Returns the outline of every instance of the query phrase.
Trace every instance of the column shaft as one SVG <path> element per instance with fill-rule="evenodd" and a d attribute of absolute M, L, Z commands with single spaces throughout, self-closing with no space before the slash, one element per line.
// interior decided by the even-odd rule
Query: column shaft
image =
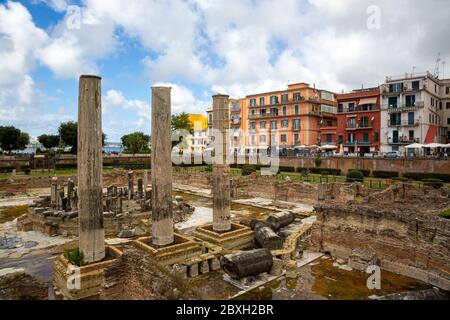
<path fill-rule="evenodd" d="M 78 172 L 78 201 L 79 223 L 79 247 L 86 263 L 90 263 L 102 260 L 105 256 L 104 228 L 103 223 L 102 186 L 102 149 L 101 96 L 101 78 L 94 76 L 81 76 L 79 83 L 78 132 L 78 150 L 77 154 Z"/>
<path fill-rule="evenodd" d="M 152 189 L 152 244 L 156 246 L 162 246 L 174 243 L 172 202 L 172 172 L 171 149 L 171 97 L 170 92 L 171 88 L 165 87 L 152 87 L 152 127 L 151 142 L 152 148 L 151 155 L 152 175 L 151 173 Z"/>
<path fill-rule="evenodd" d="M 213 231 L 223 232 L 231 230 L 230 201 L 230 184 L 229 180 L 230 172 L 229 164 L 227 164 L 228 146 L 229 112 L 229 98 L 225 95 L 217 95 L 213 97 L 213 127 L 216 137 L 215 136 L 214 146 L 215 154 L 212 173 L 213 177 Z"/>

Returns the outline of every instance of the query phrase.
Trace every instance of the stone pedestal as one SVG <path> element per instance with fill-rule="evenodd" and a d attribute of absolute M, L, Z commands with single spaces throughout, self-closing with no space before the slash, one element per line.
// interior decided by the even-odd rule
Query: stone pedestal
<path fill-rule="evenodd" d="M 212 223 L 204 226 L 199 227 L 193 232 L 193 236 L 204 241 L 217 245 L 221 247 L 226 250 L 240 250 L 252 247 L 254 242 L 254 233 L 251 229 L 246 226 L 235 223 L 232 223 L 230 231 L 224 232 L 218 232 L 214 231 Z"/>
<path fill-rule="evenodd" d="M 123 253 L 119 250 L 111 246 L 105 248 L 106 254 L 105 260 L 103 261 L 79 267 L 73 265 L 65 258 L 63 254 L 59 255 L 55 260 L 53 264 L 54 274 L 54 283 L 65 298 L 73 300 L 79 300 L 99 295 L 103 278 L 103 271 L 117 260 Z"/>

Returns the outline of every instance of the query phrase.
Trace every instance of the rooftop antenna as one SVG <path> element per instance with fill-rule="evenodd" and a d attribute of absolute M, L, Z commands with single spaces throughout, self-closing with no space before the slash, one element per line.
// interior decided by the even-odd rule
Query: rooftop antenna
<path fill-rule="evenodd" d="M 442 73 L 442 79 L 445 79 L 445 67 L 446 61 L 442 61 L 442 70 L 443 68 Z"/>
<path fill-rule="evenodd" d="M 414 76 L 415 72 L 416 66 L 413 66 L 412 69 L 412 76 Z"/>
<path fill-rule="evenodd" d="M 438 53 L 438 58 L 437 56 L 436 63 L 434 73 L 434 77 L 437 78 L 439 78 L 439 64 L 441 60 L 440 57 L 440 53 Z"/>

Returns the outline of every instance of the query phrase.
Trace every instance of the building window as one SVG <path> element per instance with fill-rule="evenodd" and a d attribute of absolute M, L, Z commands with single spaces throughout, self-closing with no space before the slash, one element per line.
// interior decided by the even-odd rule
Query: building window
<path fill-rule="evenodd" d="M 396 108 L 397 106 L 397 99 L 398 101 L 397 97 L 390 97 L 389 96 L 388 101 L 389 108 Z"/>
<path fill-rule="evenodd" d="M 251 115 L 255 115 L 255 110 L 253 108 L 251 111 Z"/>
<path fill-rule="evenodd" d="M 278 102 L 278 97 L 276 96 L 271 96 L 270 99 L 270 104 L 277 104 Z"/>
<path fill-rule="evenodd" d="M 343 143 L 343 137 L 344 136 L 340 135 L 338 137 L 338 142 L 339 144 Z"/>
<path fill-rule="evenodd" d="M 341 113 L 343 112 L 343 105 L 344 104 L 340 103 L 338 105 L 338 112 Z"/>
<path fill-rule="evenodd" d="M 402 92 L 403 90 L 403 83 L 396 83 L 394 84 L 390 84 L 389 86 L 389 90 L 391 93 L 395 93 Z"/>
<path fill-rule="evenodd" d="M 278 108 L 271 108 L 270 111 L 270 115 L 273 116 L 278 116 Z"/>
<path fill-rule="evenodd" d="M 348 110 L 350 112 L 356 111 L 355 110 L 355 103 L 349 103 Z"/>
<path fill-rule="evenodd" d="M 415 106 L 415 95 L 409 95 L 405 97 L 405 101 L 406 107 L 410 107 Z"/>
<path fill-rule="evenodd" d="M 446 102 L 446 109 L 450 109 L 450 102 Z"/>
<path fill-rule="evenodd" d="M 283 119 L 281 122 L 281 127 L 283 128 L 287 128 L 288 126 L 288 120 L 287 119 Z"/>
<path fill-rule="evenodd" d="M 297 116 L 299 113 L 299 107 L 300 106 L 296 105 L 294 107 L 294 112 Z"/>
<path fill-rule="evenodd" d="M 361 116 L 360 122 L 360 126 L 364 128 L 370 127 L 369 126 L 369 118 L 366 116 L 362 117 Z"/>
<path fill-rule="evenodd" d="M 294 144 L 299 144 L 299 135 L 300 134 L 296 133 L 294 135 Z"/>
<path fill-rule="evenodd" d="M 450 118 L 447 118 L 447 125 L 450 125 Z"/>
<path fill-rule="evenodd" d="M 256 137 L 257 136 L 253 135 L 251 137 L 251 143 L 252 145 L 256 145 Z"/>
<path fill-rule="evenodd" d="M 281 134 L 281 141 L 282 143 L 286 143 L 287 141 L 287 135 L 285 134 Z"/>
<path fill-rule="evenodd" d="M 299 130 L 300 128 L 300 119 L 294 119 L 293 122 L 293 129 L 295 130 Z"/>
<path fill-rule="evenodd" d="M 250 100 L 250 106 L 252 107 L 256 106 L 256 100 L 257 99 L 253 98 L 251 99 Z"/>
<path fill-rule="evenodd" d="M 355 135 L 354 133 L 350 133 L 349 135 L 348 133 L 348 142 L 353 143 L 355 142 Z"/>
<path fill-rule="evenodd" d="M 409 141 L 414 141 L 414 130 L 409 130 Z"/>
<path fill-rule="evenodd" d="M 281 96 L 281 100 L 283 103 L 288 102 L 288 94 L 282 94 Z"/>
<path fill-rule="evenodd" d="M 277 128 L 277 121 L 272 121 L 271 120 L 270 125 L 271 130 L 276 130 Z"/>
<path fill-rule="evenodd" d="M 265 116 L 266 114 L 266 109 L 261 109 L 260 112 L 262 116 Z"/>
<path fill-rule="evenodd" d="M 434 106 L 434 99 L 435 98 L 431 97 L 431 106 Z"/>
<path fill-rule="evenodd" d="M 260 141 L 261 143 L 265 143 L 266 141 L 266 135 L 260 135 Z"/>
<path fill-rule="evenodd" d="M 415 90 L 419 90 L 420 82 L 418 81 L 413 81 L 412 84 L 412 89 Z"/>
<path fill-rule="evenodd" d="M 254 130 L 255 128 L 256 130 L 256 122 L 250 122 L 250 129 Z"/>
<path fill-rule="evenodd" d="M 261 129 L 265 129 L 266 127 L 266 121 L 261 121 L 260 123 L 260 127 Z"/>
<path fill-rule="evenodd" d="M 328 143 L 332 143 L 332 134 L 326 134 L 326 142 Z"/>
<path fill-rule="evenodd" d="M 446 91 L 445 91 L 447 95 L 450 94 L 450 87 L 446 87 Z"/>
<path fill-rule="evenodd" d="M 414 125 L 414 112 L 408 112 L 408 125 Z"/>
<path fill-rule="evenodd" d="M 301 96 L 299 92 L 297 92 L 293 94 L 293 100 L 296 101 L 301 101 Z"/>
<path fill-rule="evenodd" d="M 265 98 L 264 97 L 260 97 L 259 101 L 260 99 L 260 106 L 264 106 L 265 104 Z"/>
<path fill-rule="evenodd" d="M 369 134 L 367 133 L 363 133 L 363 142 L 369 142 Z"/>
<path fill-rule="evenodd" d="M 375 141 L 379 141 L 379 134 L 380 133 L 376 132 L 374 134 L 374 139 Z"/>
<path fill-rule="evenodd" d="M 287 114 L 287 110 L 286 106 L 283 106 L 282 110 L 283 112 L 283 116 L 286 116 Z"/>

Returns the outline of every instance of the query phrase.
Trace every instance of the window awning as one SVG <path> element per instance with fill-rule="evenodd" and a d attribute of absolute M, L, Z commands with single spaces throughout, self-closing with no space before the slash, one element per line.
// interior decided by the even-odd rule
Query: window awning
<path fill-rule="evenodd" d="M 366 98 L 360 99 L 359 104 L 357 105 L 359 105 L 376 104 L 377 102 L 377 98 L 375 97 L 371 98 Z"/>

